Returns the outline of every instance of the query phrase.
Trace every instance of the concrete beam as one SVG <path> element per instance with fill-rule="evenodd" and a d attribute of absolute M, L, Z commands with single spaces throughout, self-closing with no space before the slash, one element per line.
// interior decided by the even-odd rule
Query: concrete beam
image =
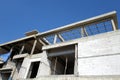
<path fill-rule="evenodd" d="M 75 50 L 66 50 L 68 51 L 64 51 L 58 52 L 48 53 L 48 57 L 51 57 L 64 55 L 75 53 Z"/>
<path fill-rule="evenodd" d="M 2 68 L 1 67 L 0 72 L 3 71 L 12 71 L 14 69 L 11 67 L 4 67 L 6 68 Z"/>
<path fill-rule="evenodd" d="M 21 59 L 29 55 L 28 53 L 23 53 L 25 54 L 20 54 L 13 56 L 13 58 L 14 60 Z"/>

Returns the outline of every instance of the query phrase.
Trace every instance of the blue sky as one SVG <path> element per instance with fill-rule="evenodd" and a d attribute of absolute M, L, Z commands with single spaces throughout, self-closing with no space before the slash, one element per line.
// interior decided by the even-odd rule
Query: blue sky
<path fill-rule="evenodd" d="M 82 0 L 0 0 L 0 44 L 6 42 L 23 37 L 24 37 L 24 33 L 35 29 L 39 30 L 39 32 L 41 32 L 49 30 L 55 28 L 68 24 L 78 21 L 82 20 L 95 16 L 105 13 L 115 10 L 117 11 L 118 21 L 119 24 L 120 22 L 120 0 Z"/>

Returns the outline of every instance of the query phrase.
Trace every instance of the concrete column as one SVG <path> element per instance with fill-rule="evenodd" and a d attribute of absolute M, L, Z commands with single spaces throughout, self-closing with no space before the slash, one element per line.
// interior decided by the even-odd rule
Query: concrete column
<path fill-rule="evenodd" d="M 74 73 L 77 77 L 78 73 L 78 44 L 76 44 L 75 47 L 75 58 L 74 69 Z"/>

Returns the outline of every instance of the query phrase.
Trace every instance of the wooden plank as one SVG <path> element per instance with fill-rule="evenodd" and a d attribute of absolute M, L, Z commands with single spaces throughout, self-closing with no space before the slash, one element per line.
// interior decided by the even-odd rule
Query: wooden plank
<path fill-rule="evenodd" d="M 59 34 L 57 34 L 60 40 L 63 42 L 65 41 L 63 37 Z"/>
<path fill-rule="evenodd" d="M 115 22 L 112 18 L 111 20 L 112 26 L 114 31 L 118 30 L 117 29 L 115 23 Z"/>
<path fill-rule="evenodd" d="M 81 28 L 81 32 L 80 30 L 81 37 L 84 37 L 85 32 L 82 26 Z"/>
<path fill-rule="evenodd" d="M 54 43 L 53 41 L 54 45 L 57 41 L 57 35 L 55 33 L 54 39 Z"/>
<path fill-rule="evenodd" d="M 47 45 L 40 39 L 37 39 L 39 43 L 43 45 L 43 46 Z"/>
<path fill-rule="evenodd" d="M 23 54 L 22 53 L 25 47 L 25 45 L 24 43 L 19 53 L 19 54 Z"/>
<path fill-rule="evenodd" d="M 37 40 L 35 40 L 33 44 L 32 51 L 31 49 L 31 54 L 33 54 L 37 43 Z"/>
<path fill-rule="evenodd" d="M 83 31 L 84 29 L 85 36 L 89 36 L 88 35 L 86 28 L 84 26 Z"/>
<path fill-rule="evenodd" d="M 43 39 L 46 43 L 51 44 L 46 38 L 43 38 Z"/>

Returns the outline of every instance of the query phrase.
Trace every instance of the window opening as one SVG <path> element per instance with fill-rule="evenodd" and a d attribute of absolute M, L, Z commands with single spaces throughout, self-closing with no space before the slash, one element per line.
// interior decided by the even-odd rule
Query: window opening
<path fill-rule="evenodd" d="M 54 57 L 50 57 L 52 58 L 50 59 L 52 63 L 51 62 L 51 67 L 52 73 L 50 74 L 55 75 L 61 75 L 74 74 L 74 63 L 75 59 L 73 54 L 69 54 L 71 55 L 66 55 Z M 72 57 L 72 55 L 73 55 L 73 56 Z"/>
<path fill-rule="evenodd" d="M 35 78 L 37 75 L 38 70 L 40 63 L 40 61 L 36 61 L 38 62 L 32 62 L 30 66 L 27 78 Z"/>
<path fill-rule="evenodd" d="M 48 58 L 50 62 L 51 68 L 51 75 L 73 75 L 74 73 L 75 58 L 75 46 L 71 45 L 73 46 L 68 46 L 60 48 L 52 49 L 48 51 Z"/>

